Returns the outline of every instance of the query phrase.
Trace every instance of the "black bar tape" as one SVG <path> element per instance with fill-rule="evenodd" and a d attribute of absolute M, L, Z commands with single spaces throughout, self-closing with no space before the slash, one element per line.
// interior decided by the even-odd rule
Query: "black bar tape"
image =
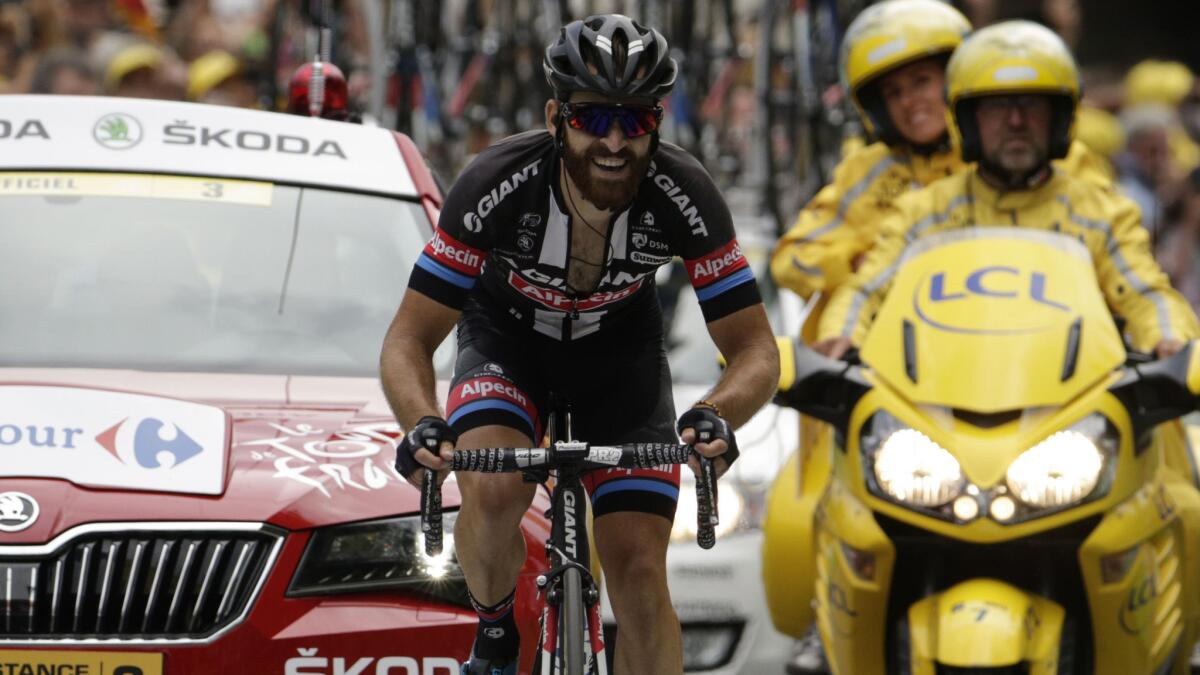
<path fill-rule="evenodd" d="M 641 468 L 648 468 L 668 464 L 681 464 L 686 463 L 690 452 L 689 446 L 678 444 L 650 443 L 633 444 L 633 466 Z"/>
<path fill-rule="evenodd" d="M 451 464 L 452 470 L 488 473 L 499 473 L 517 470 L 513 450 L 506 448 L 490 448 L 488 449 L 455 451 Z"/>
<path fill-rule="evenodd" d="M 442 495 L 440 484 L 438 484 L 436 471 L 426 470 L 423 475 L 422 482 L 421 509 L 421 528 L 424 535 L 426 554 L 432 557 L 440 555 L 442 551 L 443 545 Z"/>
<path fill-rule="evenodd" d="M 697 499 L 697 543 L 703 549 L 710 549 L 716 544 L 715 525 L 719 522 L 717 509 L 716 488 L 716 476 L 712 460 L 697 454 L 701 470 L 700 475 L 696 483 Z"/>

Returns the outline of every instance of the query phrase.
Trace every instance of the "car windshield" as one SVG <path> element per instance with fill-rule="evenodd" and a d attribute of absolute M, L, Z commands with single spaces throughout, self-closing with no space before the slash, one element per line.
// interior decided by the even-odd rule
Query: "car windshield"
<path fill-rule="evenodd" d="M 247 181 L 138 174 L 0 173 L 0 266 L 7 281 L 0 288 L 0 362 L 10 366 L 92 367 L 152 370 L 358 376 L 376 376 L 380 344 L 407 283 L 408 272 L 430 234 L 428 219 L 420 205 L 392 198 Z"/>

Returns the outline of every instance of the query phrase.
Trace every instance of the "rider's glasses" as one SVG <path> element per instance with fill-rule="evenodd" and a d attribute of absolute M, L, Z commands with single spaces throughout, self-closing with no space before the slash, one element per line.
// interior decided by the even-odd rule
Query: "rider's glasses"
<path fill-rule="evenodd" d="M 663 117 L 663 108 L 659 106 L 645 106 L 591 103 L 562 103 L 562 115 L 571 128 L 583 131 L 593 136 L 600 137 L 606 136 L 614 122 L 618 123 L 627 138 L 634 139 L 656 131 Z"/>

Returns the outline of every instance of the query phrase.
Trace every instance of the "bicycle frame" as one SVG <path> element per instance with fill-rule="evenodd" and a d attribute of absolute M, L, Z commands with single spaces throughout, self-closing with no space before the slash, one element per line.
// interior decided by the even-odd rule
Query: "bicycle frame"
<path fill-rule="evenodd" d="M 557 474 L 551 494 L 551 534 L 545 545 L 551 568 L 536 579 L 544 603 L 538 652 L 533 671 L 535 675 L 607 675 L 599 605 L 600 590 L 590 571 L 591 557 L 586 514 L 588 496 L 580 478 L 584 472 L 595 468 L 646 467 L 670 463 L 683 464 L 696 455 L 702 470 L 697 483 L 698 517 L 698 544 L 707 549 L 715 544 L 714 527 L 718 524 L 714 468 L 711 461 L 695 453 L 688 445 L 653 443 L 616 446 L 592 446 L 573 439 L 569 411 L 557 406 L 547 426 L 552 443 L 550 448 L 499 448 L 455 451 L 451 467 L 457 471 L 476 471 L 492 473 L 521 472 L 528 481 L 547 484 L 552 470 Z M 433 557 L 441 553 L 442 544 L 441 491 L 433 471 L 425 471 L 422 483 L 421 516 L 426 552 Z"/>
<path fill-rule="evenodd" d="M 587 444 L 574 441 L 569 411 L 562 410 L 551 416 L 548 434 L 555 445 L 559 467 L 551 498 L 551 535 L 546 545 L 547 558 L 552 564 L 551 569 L 537 579 L 538 586 L 546 596 L 535 673 L 608 675 L 599 610 L 600 590 L 590 571 L 591 554 L 587 515 L 587 495 L 581 480 L 583 462 L 588 452 Z"/>

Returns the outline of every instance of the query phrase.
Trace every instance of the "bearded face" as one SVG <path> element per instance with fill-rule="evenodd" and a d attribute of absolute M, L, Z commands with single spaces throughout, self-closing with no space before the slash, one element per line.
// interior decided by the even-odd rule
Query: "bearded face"
<path fill-rule="evenodd" d="M 646 175 L 651 157 L 648 144 L 642 144 L 640 155 L 634 148 L 634 144 L 626 139 L 620 148 L 614 151 L 606 139 L 593 137 L 583 132 L 571 130 L 564 148 L 564 164 L 570 178 L 579 189 L 582 197 L 599 209 L 606 210 L 619 209 L 632 201 L 642 180 Z"/>

